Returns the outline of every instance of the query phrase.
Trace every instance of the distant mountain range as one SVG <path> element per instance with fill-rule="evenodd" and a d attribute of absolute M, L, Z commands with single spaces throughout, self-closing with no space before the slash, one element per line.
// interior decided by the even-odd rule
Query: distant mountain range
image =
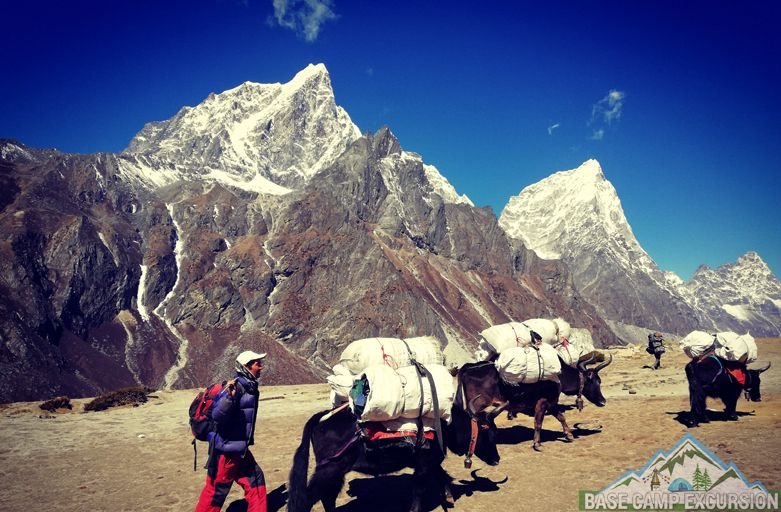
<path fill-rule="evenodd" d="M 702 266 L 687 283 L 673 273 L 662 271 L 638 243 L 626 218 L 614 187 L 605 177 L 597 160 L 589 160 L 576 169 L 556 173 L 526 188 L 510 199 L 499 218 L 500 225 L 510 237 L 515 238 L 544 258 L 559 259 L 568 265 L 576 288 L 624 338 L 635 339 L 649 329 L 684 335 L 694 329 L 748 331 L 757 336 L 777 336 L 781 329 L 781 284 L 757 253 L 748 252 L 732 265 L 725 265 L 714 270 Z"/>
<path fill-rule="evenodd" d="M 68 154 L 0 140 L 0 251 L 0 401 L 34 399 L 60 394 L 83 396 L 128 385 L 195 387 L 222 378 L 240 349 L 269 351 L 265 382 L 280 384 L 321 381 L 348 342 L 361 337 L 435 335 L 441 339 L 452 365 L 469 359 L 479 331 L 492 324 L 541 316 L 562 316 L 591 334 L 598 345 L 636 341 L 631 329 L 659 329 L 682 334 L 695 327 L 751 328 L 754 335 L 778 333 L 781 286 L 757 254 L 749 253 L 733 266 L 701 270 L 686 285 L 659 271 L 631 234 L 614 191 L 594 160 L 532 186 L 510 201 L 499 221 L 489 209 L 477 208 L 418 154 L 405 151 L 388 128 L 363 136 L 336 101 L 324 65 L 308 66 L 286 84 L 244 84 L 183 109 L 168 121 L 147 124 L 122 153 Z M 544 216 L 544 195 L 566 192 L 569 180 L 591 208 L 577 219 Z M 594 195 L 586 199 L 586 182 Z"/>

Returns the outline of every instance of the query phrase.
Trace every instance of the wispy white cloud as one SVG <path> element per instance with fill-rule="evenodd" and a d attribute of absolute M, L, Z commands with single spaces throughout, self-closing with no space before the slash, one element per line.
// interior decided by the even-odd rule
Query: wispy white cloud
<path fill-rule="evenodd" d="M 611 124 L 622 117 L 624 102 L 626 96 L 625 92 L 614 89 L 610 89 L 608 94 L 592 106 L 591 118 L 587 124 L 592 130 L 589 140 L 599 141 L 604 139 L 606 135 L 606 129 L 611 127 Z"/>
<path fill-rule="evenodd" d="M 560 127 L 560 123 L 555 123 L 552 125 L 548 126 L 547 130 L 549 135 L 552 135 L 553 131 L 558 128 Z"/>
<path fill-rule="evenodd" d="M 372 67 L 367 67 L 366 70 L 366 74 L 371 77 L 372 76 L 374 75 L 374 68 Z"/>
<path fill-rule="evenodd" d="M 592 122 L 603 121 L 610 125 L 612 121 L 619 119 L 622 115 L 623 103 L 625 97 L 625 93 L 619 90 L 611 89 L 606 96 L 593 105 L 592 110 Z"/>
<path fill-rule="evenodd" d="M 295 31 L 297 35 L 309 42 L 315 41 L 319 34 L 321 27 L 325 22 L 337 19 L 337 15 L 333 12 L 331 0 L 273 0 L 275 21 L 281 26 Z"/>

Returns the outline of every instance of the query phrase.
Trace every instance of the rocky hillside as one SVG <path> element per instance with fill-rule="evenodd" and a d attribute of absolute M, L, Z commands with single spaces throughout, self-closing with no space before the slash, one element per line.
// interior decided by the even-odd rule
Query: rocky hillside
<path fill-rule="evenodd" d="M 591 331 L 598 342 L 615 342 L 609 328 L 574 289 L 568 269 L 560 262 L 543 260 L 507 238 L 490 210 L 476 208 L 416 153 L 405 152 L 389 129 L 359 137 L 334 101 L 325 68 L 313 65 L 287 84 L 262 87 L 250 84 L 210 98 L 166 122 L 146 126 L 123 154 L 70 155 L 5 141 L 0 146 L 0 224 L 2 231 L 0 353 L 0 400 L 36 399 L 58 394 L 82 396 L 137 383 L 158 387 L 197 387 L 224 376 L 238 351 L 248 348 L 270 352 L 266 381 L 277 384 L 320 381 L 348 342 L 361 337 L 433 334 L 441 339 L 451 363 L 463 361 L 475 346 L 477 332 L 490 324 L 545 315 L 560 315 Z M 260 126 L 270 138 L 295 140 L 248 149 Z M 295 144 L 303 158 L 288 161 L 280 155 Z M 223 142 L 218 152 L 202 145 L 216 136 Z M 235 97 L 241 90 L 254 91 L 245 104 Z"/>
<path fill-rule="evenodd" d="M 673 332 L 718 325 L 772 329 L 781 299 L 759 257 L 748 256 L 733 269 L 699 272 L 688 289 L 657 268 L 633 237 L 614 190 L 595 161 L 532 186 L 510 202 L 499 222 L 490 209 L 477 208 L 418 154 L 407 151 L 388 128 L 362 135 L 335 100 L 326 68 L 314 64 L 284 84 L 245 84 L 183 109 L 171 119 L 146 125 L 121 154 L 72 155 L 0 140 L 0 401 L 41 399 L 60 394 L 87 396 L 134 384 L 171 388 L 199 387 L 225 376 L 241 349 L 270 352 L 264 380 L 270 384 L 321 382 L 348 342 L 362 337 L 435 335 L 441 340 L 450 365 L 469 359 L 480 330 L 497 323 L 543 316 L 562 316 L 603 345 L 620 343 L 624 327 L 662 326 Z M 579 216 L 552 211 L 564 193 Z M 766 287 L 746 301 L 743 290 L 764 283 Z"/>

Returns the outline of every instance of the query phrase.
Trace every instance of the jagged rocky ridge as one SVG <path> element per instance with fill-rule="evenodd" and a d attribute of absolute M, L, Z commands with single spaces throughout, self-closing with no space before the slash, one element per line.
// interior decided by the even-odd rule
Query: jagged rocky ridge
<path fill-rule="evenodd" d="M 73 155 L 29 148 L 7 140 L 0 145 L 0 224 L 2 228 L 0 363 L 1 401 L 35 399 L 61 394 L 82 396 L 137 383 L 153 386 L 196 387 L 225 376 L 239 350 L 251 348 L 270 352 L 264 382 L 281 384 L 320 381 L 348 342 L 360 337 L 434 334 L 447 344 L 446 352 L 452 361 L 463 360 L 474 346 L 477 332 L 493 323 L 545 315 L 562 315 L 593 333 L 598 342 L 613 342 L 612 332 L 575 289 L 563 263 L 544 260 L 507 238 L 490 210 L 476 208 L 418 155 L 404 151 L 389 129 L 361 136 L 334 102 L 325 67 L 310 66 L 287 84 L 270 86 L 244 85 L 177 114 L 173 120 L 146 126 L 123 154 Z M 276 145 L 253 153 L 251 139 L 267 128 Z M 279 154 L 300 146 L 302 158 L 287 160 Z M 221 140 L 219 151 L 205 143 L 215 137 Z M 253 108 L 269 115 L 253 115 Z"/>
<path fill-rule="evenodd" d="M 450 362 L 463 361 L 474 347 L 477 332 L 491 324 L 539 316 L 560 315 L 592 333 L 598 345 L 627 340 L 621 327 L 671 325 L 670 331 L 723 323 L 737 315 L 718 303 L 723 291 L 742 274 L 747 285 L 762 265 L 747 255 L 752 271 L 702 269 L 693 280 L 700 288 L 673 287 L 674 278 L 658 270 L 634 239 L 615 196 L 607 219 L 592 216 L 590 226 L 603 237 L 578 267 L 553 243 L 583 229 L 551 218 L 529 224 L 529 240 L 498 221 L 490 209 L 477 208 L 419 155 L 404 150 L 388 128 L 363 136 L 335 101 L 324 65 L 309 66 L 286 84 L 245 84 L 184 109 L 170 120 L 147 125 L 121 154 L 70 155 L 0 140 L 0 276 L 0 401 L 44 398 L 59 394 L 83 396 L 134 384 L 179 387 L 200 386 L 226 376 L 238 351 L 247 348 L 270 352 L 264 381 L 277 384 L 321 381 L 345 345 L 358 337 L 435 335 L 445 342 Z M 773 287 L 743 303 L 745 316 L 758 304 L 772 312 L 780 303 L 765 300 Z M 631 273 L 605 270 L 626 260 L 633 264 Z M 605 206 L 593 197 L 585 202 L 597 213 Z M 548 237 L 539 236 L 540 227 L 551 225 Z M 742 301 L 741 283 L 730 290 Z M 617 296 L 634 306 L 625 311 Z"/>
<path fill-rule="evenodd" d="M 693 276 L 683 287 L 691 302 L 723 329 L 742 332 L 748 330 L 756 336 L 778 336 L 781 331 L 781 283 L 773 274 L 768 266 L 756 252 L 750 251 L 739 258 L 735 264 L 728 264 L 712 269 L 704 265 L 697 269 Z"/>
<path fill-rule="evenodd" d="M 662 271 L 638 243 L 625 216 L 617 194 L 596 160 L 589 160 L 576 169 L 557 173 L 522 190 L 520 194 L 511 198 L 500 217 L 499 223 L 511 237 L 520 240 L 544 258 L 560 259 L 567 264 L 576 287 L 621 338 L 635 342 L 641 330 L 657 329 L 676 334 L 685 334 L 695 329 L 749 331 L 758 336 L 778 336 L 781 329 L 781 284 L 757 254 L 750 251 L 734 265 L 726 265 L 714 270 L 702 266 L 687 283 L 670 272 Z"/>

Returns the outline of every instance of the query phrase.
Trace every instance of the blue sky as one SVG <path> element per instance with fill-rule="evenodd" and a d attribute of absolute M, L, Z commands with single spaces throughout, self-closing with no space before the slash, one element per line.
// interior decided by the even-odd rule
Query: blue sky
<path fill-rule="evenodd" d="M 588 158 L 597 158 L 616 189 L 637 239 L 660 267 L 688 279 L 700 263 L 713 267 L 732 262 L 749 250 L 757 251 L 778 277 L 781 272 L 781 214 L 777 211 L 781 189 L 781 1 L 564 1 L 384 2 L 331 0 L 220 0 L 2 1 L 0 43 L 4 53 L 0 83 L 0 135 L 36 147 L 52 147 L 71 152 L 120 151 L 146 122 L 167 119 L 185 105 L 198 105 L 210 92 L 220 92 L 248 80 L 262 83 L 285 82 L 311 62 L 327 65 L 337 99 L 364 133 L 388 124 L 406 150 L 418 152 L 479 206 L 490 205 L 498 215 L 512 194 L 554 172 L 575 168 Z"/>

